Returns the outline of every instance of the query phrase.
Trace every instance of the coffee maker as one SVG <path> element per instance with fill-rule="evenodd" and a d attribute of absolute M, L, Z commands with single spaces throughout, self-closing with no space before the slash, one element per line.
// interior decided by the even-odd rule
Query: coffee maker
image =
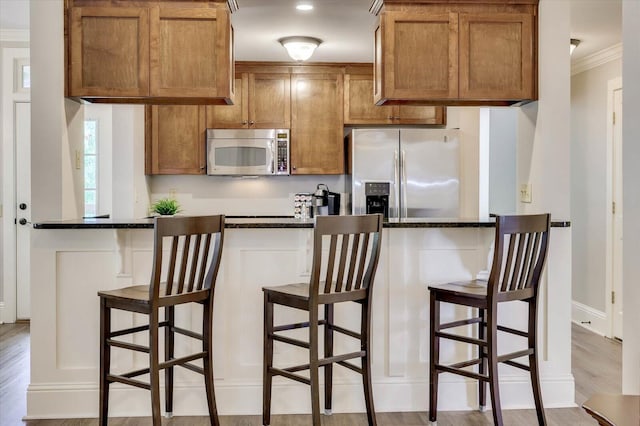
<path fill-rule="evenodd" d="M 340 194 L 330 191 L 327 185 L 318 183 L 316 191 L 313 195 L 313 215 L 339 215 L 340 211 Z"/>
<path fill-rule="evenodd" d="M 375 214 L 379 213 L 383 214 L 385 220 L 389 218 L 389 204 L 390 182 L 365 182 L 365 196 L 366 214 Z"/>

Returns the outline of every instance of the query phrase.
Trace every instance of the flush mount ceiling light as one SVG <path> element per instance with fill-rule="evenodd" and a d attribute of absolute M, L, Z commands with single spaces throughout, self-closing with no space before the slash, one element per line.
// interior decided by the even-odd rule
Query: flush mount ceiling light
<path fill-rule="evenodd" d="M 310 11 L 314 9 L 313 5 L 306 3 L 301 3 L 296 6 L 296 9 L 302 11 Z"/>
<path fill-rule="evenodd" d="M 316 38 L 303 36 L 294 36 L 290 37 L 285 37 L 278 40 L 287 51 L 291 58 L 296 61 L 304 61 L 310 58 L 315 50 L 322 41 Z"/>
<path fill-rule="evenodd" d="M 570 39 L 570 55 L 572 54 L 575 49 L 580 43 L 581 41 L 578 39 L 572 39 L 574 38 Z"/>

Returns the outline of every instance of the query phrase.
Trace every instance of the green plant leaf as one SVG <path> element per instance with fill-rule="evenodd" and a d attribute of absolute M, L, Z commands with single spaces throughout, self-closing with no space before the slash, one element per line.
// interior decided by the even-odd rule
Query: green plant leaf
<path fill-rule="evenodd" d="M 153 203 L 151 207 L 151 211 L 161 215 L 173 215 L 181 211 L 180 206 L 177 200 L 170 198 L 164 198 L 158 200 L 154 203 Z"/>

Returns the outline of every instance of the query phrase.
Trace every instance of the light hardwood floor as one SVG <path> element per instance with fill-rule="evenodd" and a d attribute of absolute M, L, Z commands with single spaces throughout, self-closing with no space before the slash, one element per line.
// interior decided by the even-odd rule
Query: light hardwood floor
<path fill-rule="evenodd" d="M 25 324 L 0 325 L 0 426 L 26 425 L 31 426 L 84 426 L 97 425 L 97 419 L 39 420 L 23 422 L 21 418 L 26 411 L 25 395 L 29 379 L 29 327 Z M 573 324 L 572 329 L 572 369 L 576 383 L 576 402 L 581 405 L 592 393 L 621 393 L 621 344 L 594 334 Z M 567 426 L 594 425 L 598 424 L 578 407 L 562 409 L 546 409 L 549 426 Z M 438 426 L 479 426 L 492 424 L 490 411 L 485 413 L 474 412 L 443 412 L 438 415 Z M 376 413 L 379 426 L 415 426 L 428 424 L 428 416 L 426 412 Z M 504 420 L 506 425 L 524 426 L 537 424 L 535 410 L 504 410 Z M 367 423 L 365 414 L 335 414 L 322 419 L 325 426 L 363 426 Z M 221 426 L 253 426 L 262 424 L 260 416 L 221 416 Z M 272 426 L 294 426 L 310 424 L 310 416 L 305 415 L 272 416 Z M 178 417 L 163 420 L 163 426 L 203 426 L 209 424 L 207 417 Z M 111 426 L 126 426 L 151 425 L 150 418 L 119 418 L 110 420 Z"/>

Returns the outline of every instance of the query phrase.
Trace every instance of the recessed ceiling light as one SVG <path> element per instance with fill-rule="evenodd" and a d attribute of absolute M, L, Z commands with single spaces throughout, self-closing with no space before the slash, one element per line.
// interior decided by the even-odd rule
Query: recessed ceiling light
<path fill-rule="evenodd" d="M 297 10 L 304 11 L 309 11 L 314 9 L 313 5 L 309 4 L 298 4 L 296 7 Z"/>

